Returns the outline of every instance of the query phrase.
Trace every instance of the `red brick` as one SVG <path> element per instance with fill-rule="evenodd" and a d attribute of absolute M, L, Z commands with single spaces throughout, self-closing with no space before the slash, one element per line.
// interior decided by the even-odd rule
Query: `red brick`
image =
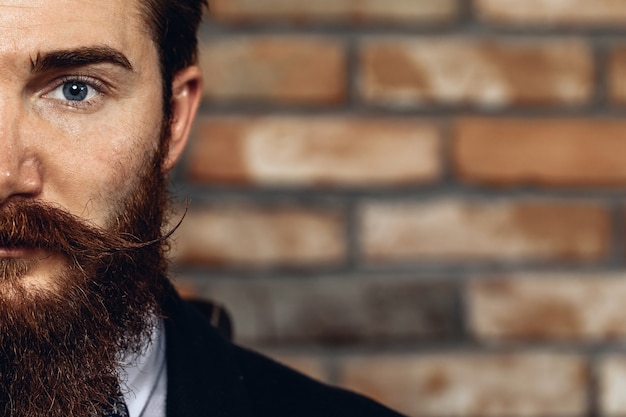
<path fill-rule="evenodd" d="M 438 282 L 414 281 L 407 279 L 398 279 L 342 276 L 299 278 L 295 277 L 275 279 L 186 279 L 181 282 L 187 293 L 192 292 L 196 297 L 216 299 L 223 303 L 234 319 L 237 340 L 249 345 L 262 346 L 313 345 L 317 346 L 373 344 L 384 345 L 419 340 L 450 340 L 456 335 L 457 295 L 453 286 Z"/>
<path fill-rule="evenodd" d="M 468 294 L 469 306 L 468 312 L 471 331 L 479 338 L 489 340 L 557 340 L 602 341 L 615 339 L 626 340 L 626 325 L 623 308 L 626 297 L 626 279 L 622 276 L 615 276 L 549 275 L 534 274 L 524 276 L 508 277 L 509 279 L 488 279 L 476 280 L 471 283 Z"/>
<path fill-rule="evenodd" d="M 361 210 L 362 247 L 368 262 L 413 261 L 505 260 L 509 261 L 532 260 L 600 260 L 608 254 L 610 235 L 610 223 L 609 212 L 601 206 L 580 202 L 520 201 L 463 201 L 451 199 L 437 199 L 423 202 L 400 201 L 396 202 L 366 202 Z"/>
<path fill-rule="evenodd" d="M 569 26 L 596 26 L 594 27 L 622 25 L 626 22 L 626 5 L 623 1 L 607 0 L 528 0 L 524 1 L 510 0 L 476 0 L 476 7 L 478 15 L 484 20 L 498 24 Z"/>
<path fill-rule="evenodd" d="M 347 186 L 418 184 L 437 180 L 442 170 L 440 152 L 440 131 L 435 123 L 402 119 L 318 117 L 266 117 L 258 118 L 238 117 L 202 119 L 196 131 L 195 139 L 189 157 L 189 173 L 194 180 L 208 183 L 282 185 L 324 185 Z"/>
<path fill-rule="evenodd" d="M 216 21 L 238 22 L 288 21 L 302 23 L 336 22 L 347 23 L 370 23 L 374 22 L 405 23 L 423 22 L 428 23 L 449 21 L 455 18 L 457 11 L 458 4 L 457 0 L 373 0 L 365 1 L 343 0 L 320 0 L 312 2 L 276 0 L 211 0 L 211 15 Z"/>
<path fill-rule="evenodd" d="M 453 157 L 458 176 L 464 181 L 494 185 L 589 186 L 609 186 L 626 185 L 626 165 L 623 158 L 626 153 L 626 122 L 617 120 L 535 119 L 467 119 L 457 123 L 453 153 Z"/>
<path fill-rule="evenodd" d="M 179 263 L 257 267 L 263 267 L 279 265 L 292 265 L 297 266 L 335 264 L 343 262 L 346 250 L 344 232 L 343 217 L 339 210 L 290 207 L 264 208 L 231 204 L 226 204 L 194 209 L 188 212 L 186 217 L 175 236 L 174 257 Z"/>
<path fill-rule="evenodd" d="M 546 39 L 538 40 L 498 40 L 447 38 L 389 38 L 373 38 L 363 43 L 361 50 L 359 87 L 362 99 L 371 104 L 381 104 L 398 107 L 437 105 L 474 105 L 491 108 L 519 105 L 564 105 L 573 106 L 588 103 L 593 94 L 593 59 L 589 46 L 583 41 Z"/>
<path fill-rule="evenodd" d="M 216 38 L 201 44 L 200 53 L 200 63 L 204 76 L 204 98 L 209 101 L 228 102 L 266 102 L 319 105 L 332 105 L 344 102 L 346 95 L 346 69 L 344 44 L 333 39 L 322 37 L 290 37 L 264 36 L 248 37 L 240 36 L 228 38 Z"/>
<path fill-rule="evenodd" d="M 474 354 L 452 352 L 440 354 L 377 356 L 370 356 L 346 360 L 341 378 L 342 384 L 357 391 L 362 392 L 411 416 L 434 417 L 479 417 L 503 416 L 516 417 L 547 416 L 584 416 L 587 410 L 588 371 L 584 361 L 575 355 L 548 353 L 502 354 Z"/>
<path fill-rule="evenodd" d="M 626 46 L 622 46 L 612 50 L 609 57 L 608 72 L 607 76 L 609 89 L 609 96 L 614 103 L 622 105 L 626 104 Z"/>
<path fill-rule="evenodd" d="M 626 415 L 626 398 L 624 395 L 624 390 L 626 386 L 626 357 L 622 354 L 615 353 L 602 358 L 599 364 L 598 372 L 600 405 L 601 415 L 608 417 L 617 417 Z"/>

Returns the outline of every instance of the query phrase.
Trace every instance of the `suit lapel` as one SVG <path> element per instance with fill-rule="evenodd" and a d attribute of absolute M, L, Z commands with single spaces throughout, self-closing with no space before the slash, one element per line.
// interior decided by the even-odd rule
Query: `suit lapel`
<path fill-rule="evenodd" d="M 243 377 L 231 352 L 230 344 L 219 336 L 203 317 L 178 297 L 174 295 L 165 308 L 167 316 L 165 322 L 167 370 L 168 386 L 167 390 L 166 411 L 167 417 L 250 417 L 251 413 L 247 395 L 243 383 Z"/>

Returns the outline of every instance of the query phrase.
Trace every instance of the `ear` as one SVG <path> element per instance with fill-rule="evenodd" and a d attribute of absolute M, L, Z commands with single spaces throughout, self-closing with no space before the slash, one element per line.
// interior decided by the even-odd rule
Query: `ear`
<path fill-rule="evenodd" d="M 171 128 L 168 152 L 163 165 L 165 171 L 169 171 L 173 167 L 180 157 L 186 145 L 192 124 L 194 120 L 202 95 L 202 78 L 200 69 L 196 66 L 189 66 L 176 73 L 172 82 L 172 115 Z"/>

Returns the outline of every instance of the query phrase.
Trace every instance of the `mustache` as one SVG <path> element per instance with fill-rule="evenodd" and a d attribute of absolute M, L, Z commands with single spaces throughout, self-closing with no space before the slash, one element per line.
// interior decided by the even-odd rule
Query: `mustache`
<path fill-rule="evenodd" d="M 30 248 L 45 249 L 62 253 L 71 257 L 80 257 L 84 259 L 98 258 L 131 251 L 159 244 L 168 239 L 180 225 L 186 213 L 186 209 L 179 221 L 170 231 L 151 240 L 143 241 L 130 233 L 96 226 L 62 209 L 45 203 L 33 201 L 9 202 L 0 208 L 0 247 L 10 248 Z"/>

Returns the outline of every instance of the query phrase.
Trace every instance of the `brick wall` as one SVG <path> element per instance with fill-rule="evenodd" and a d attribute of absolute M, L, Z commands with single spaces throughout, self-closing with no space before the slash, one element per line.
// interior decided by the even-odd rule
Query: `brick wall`
<path fill-rule="evenodd" d="M 362 391 L 414 417 L 626 416 L 626 194 L 626 0 L 213 0 L 211 21 L 201 29 L 201 63 L 206 78 L 203 103 L 190 148 L 175 175 L 174 190 L 192 202 L 173 249 L 179 286 L 187 293 L 213 298 L 225 303 L 234 317 L 237 341 L 263 351 L 319 379 Z"/>

